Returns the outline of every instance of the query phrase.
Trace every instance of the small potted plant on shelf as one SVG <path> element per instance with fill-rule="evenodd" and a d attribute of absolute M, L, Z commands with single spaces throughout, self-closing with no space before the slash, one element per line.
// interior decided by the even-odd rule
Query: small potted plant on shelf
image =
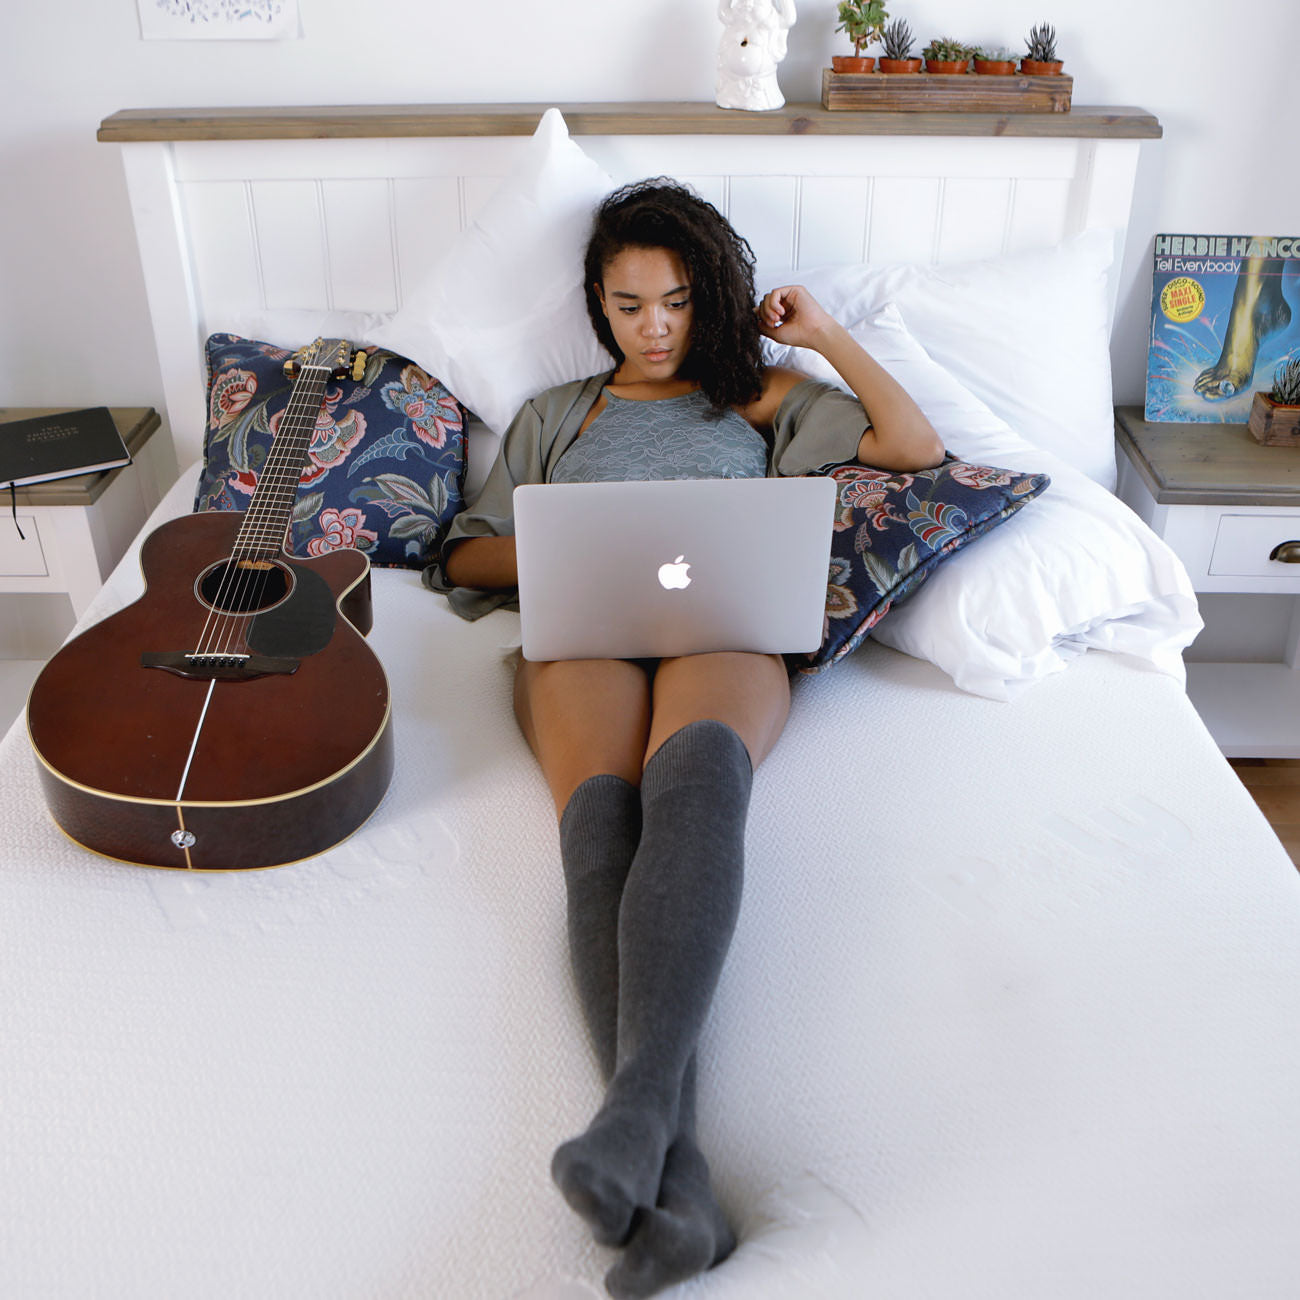
<path fill-rule="evenodd" d="M 963 74 L 968 72 L 972 47 L 949 38 L 940 38 L 931 41 L 922 51 L 925 62 L 925 72 L 935 74 Z"/>
<path fill-rule="evenodd" d="M 1004 47 L 984 47 L 976 50 L 973 57 L 974 72 L 979 75 L 1012 75 L 1016 72 L 1017 57 L 1012 51 Z"/>
<path fill-rule="evenodd" d="M 1248 423 L 1249 430 L 1256 440 L 1267 445 L 1281 445 L 1292 446 L 1300 443 L 1300 354 L 1294 354 L 1280 362 L 1274 373 L 1272 388 L 1269 393 L 1255 391 Z"/>
<path fill-rule="evenodd" d="M 875 59 L 863 56 L 863 50 L 880 38 L 888 16 L 884 0 L 840 0 L 838 8 L 839 26 L 834 30 L 846 32 L 852 42 L 855 54 L 851 56 L 832 56 L 832 69 L 838 73 L 866 73 L 872 70 Z"/>
<path fill-rule="evenodd" d="M 911 55 L 914 39 L 909 24 L 900 18 L 889 23 L 883 30 L 882 36 L 883 54 L 878 61 L 879 71 L 887 74 L 910 73 L 920 73 L 922 60 Z"/>
<path fill-rule="evenodd" d="M 1051 24 L 1043 23 L 1032 28 L 1027 41 L 1027 54 L 1021 60 L 1021 72 L 1027 75 L 1060 75 L 1064 63 L 1057 57 L 1055 29 Z"/>

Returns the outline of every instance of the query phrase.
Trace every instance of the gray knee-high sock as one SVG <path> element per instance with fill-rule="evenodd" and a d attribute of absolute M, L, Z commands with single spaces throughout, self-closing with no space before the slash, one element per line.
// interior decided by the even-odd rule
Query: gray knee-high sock
<path fill-rule="evenodd" d="M 603 774 L 588 779 L 575 789 L 559 821 L 560 844 L 567 894 L 567 922 L 572 970 L 598 1062 L 607 1083 L 614 1073 L 617 1035 L 618 937 L 619 912 L 625 880 L 641 835 L 641 790 L 613 774 Z M 656 1208 L 643 1215 L 633 1229 L 626 1256 L 612 1269 L 606 1283 L 614 1296 L 648 1296 L 721 1260 L 734 1248 L 734 1236 L 712 1192 L 707 1162 L 695 1141 L 695 1064 L 693 1056 L 685 1071 L 678 1110 L 678 1129 L 665 1160 Z"/>
<path fill-rule="evenodd" d="M 560 819 L 560 849 L 566 887 L 566 914 L 571 965 L 582 1009 L 604 1080 L 608 1081 L 615 1069 L 618 992 L 618 915 L 626 878 L 641 837 L 641 790 L 616 775 L 604 774 L 588 778 L 573 792 Z"/>
<path fill-rule="evenodd" d="M 571 1206 L 591 1222 L 599 1240 L 612 1244 L 625 1240 L 636 1208 L 654 1208 L 669 1147 L 676 1133 L 683 1080 L 715 989 L 738 913 L 743 871 L 743 837 L 751 780 L 749 755 L 737 734 L 721 722 L 703 721 L 688 725 L 667 740 L 648 762 L 642 779 L 642 838 L 623 890 L 619 921 L 617 1069 L 600 1111 L 584 1135 L 560 1147 L 553 1160 L 552 1173 Z"/>

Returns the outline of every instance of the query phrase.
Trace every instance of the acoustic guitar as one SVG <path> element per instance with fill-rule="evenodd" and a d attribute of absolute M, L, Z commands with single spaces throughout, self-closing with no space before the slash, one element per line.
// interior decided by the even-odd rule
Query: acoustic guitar
<path fill-rule="evenodd" d="M 393 771 L 391 713 L 387 679 L 363 635 L 371 627 L 369 561 L 355 549 L 302 558 L 285 551 L 299 479 L 328 380 L 346 371 L 352 349 L 341 340 L 319 340 L 299 354 L 291 396 L 246 512 L 196 513 L 168 522 L 147 536 L 139 557 L 147 588 L 139 600 L 73 638 L 43 668 L 28 698 L 27 723 L 50 813 L 68 837 L 97 853 L 136 864 L 185 869 L 226 870 L 280 865 L 325 851 L 360 826 L 381 802 Z"/>

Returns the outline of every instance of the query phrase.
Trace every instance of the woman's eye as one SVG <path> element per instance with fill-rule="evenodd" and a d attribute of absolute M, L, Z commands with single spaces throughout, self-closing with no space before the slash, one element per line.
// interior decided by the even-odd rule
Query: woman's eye
<path fill-rule="evenodd" d="M 638 309 L 636 306 L 622 306 L 618 308 L 621 314 L 628 315 L 635 314 Z"/>
<path fill-rule="evenodd" d="M 679 301 L 671 302 L 669 306 L 676 310 L 682 310 L 690 305 L 690 299 L 684 299 Z"/>

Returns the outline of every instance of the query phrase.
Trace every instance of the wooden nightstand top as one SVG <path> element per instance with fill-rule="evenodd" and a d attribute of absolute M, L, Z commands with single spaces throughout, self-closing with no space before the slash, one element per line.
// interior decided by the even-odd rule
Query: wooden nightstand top
<path fill-rule="evenodd" d="M 123 466 L 115 469 L 65 478 L 16 488 L 16 504 L 26 506 L 88 506 L 99 498 L 116 476 L 129 467 Z M 135 458 L 149 438 L 160 426 L 160 418 L 153 407 L 138 408 L 110 408 L 111 414 L 130 454 Z M 0 421 L 19 420 L 83 408 L 58 406 L 54 407 L 0 407 Z M 10 493 L 5 488 L 1 505 L 8 507 Z"/>
<path fill-rule="evenodd" d="M 1300 506 L 1300 447 L 1269 447 L 1256 442 L 1244 424 L 1194 423 L 1146 423 L 1141 407 L 1116 407 L 1116 438 L 1159 505 L 1239 505 L 1245 507 Z"/>

